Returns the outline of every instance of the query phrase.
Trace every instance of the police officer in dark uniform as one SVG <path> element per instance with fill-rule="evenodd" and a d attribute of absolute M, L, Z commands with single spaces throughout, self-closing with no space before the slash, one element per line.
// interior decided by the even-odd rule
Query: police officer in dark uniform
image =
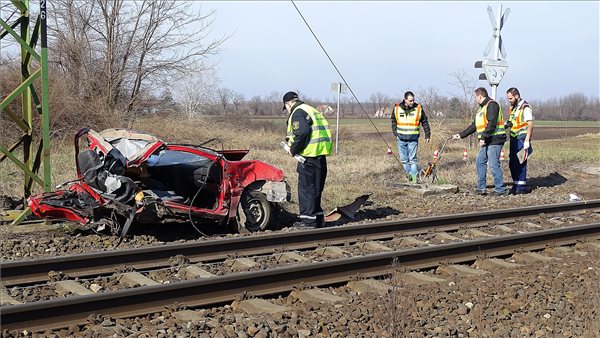
<path fill-rule="evenodd" d="M 290 148 L 289 153 L 293 156 L 300 155 L 305 159 L 303 163 L 299 161 L 297 165 L 298 181 L 298 195 L 300 218 L 301 222 L 293 223 L 297 227 L 305 227 L 318 228 L 324 226 L 324 214 L 321 205 L 321 199 L 327 174 L 326 156 L 330 155 L 332 150 L 332 138 L 328 122 L 318 110 L 300 100 L 296 92 L 287 92 L 283 97 L 283 110 L 289 111 L 286 142 Z"/>

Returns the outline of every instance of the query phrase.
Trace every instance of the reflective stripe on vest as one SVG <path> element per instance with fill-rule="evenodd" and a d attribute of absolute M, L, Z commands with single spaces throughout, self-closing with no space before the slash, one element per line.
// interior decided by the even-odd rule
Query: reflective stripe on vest
<path fill-rule="evenodd" d="M 310 140 L 309 143 L 299 154 L 305 157 L 314 157 L 324 155 L 330 155 L 332 150 L 332 139 L 329 124 L 322 114 L 316 109 L 308 105 L 303 103 L 294 108 L 288 119 L 288 124 L 287 133 L 289 146 L 293 143 L 294 137 L 292 126 L 292 117 L 297 108 L 305 111 L 312 121 Z"/>
<path fill-rule="evenodd" d="M 475 121 L 476 128 L 477 134 L 478 139 L 481 139 L 481 136 L 486 127 L 488 123 L 488 120 L 486 115 L 488 106 L 494 100 L 490 100 L 486 105 L 480 108 L 476 116 Z M 496 128 L 492 136 L 500 135 L 505 133 L 505 130 L 501 107 L 499 105 L 498 119 L 497 117 Z"/>
<path fill-rule="evenodd" d="M 421 113 L 422 109 L 420 104 L 407 111 L 401 108 L 400 104 L 396 104 L 394 110 L 394 114 L 396 119 L 397 133 L 405 135 L 419 135 L 419 126 L 421 117 Z"/>
<path fill-rule="evenodd" d="M 524 111 L 526 107 L 530 107 L 528 103 L 524 101 L 520 108 L 516 111 L 516 107 L 510 107 L 509 112 L 509 120 L 513 124 L 510 130 L 511 137 L 516 137 L 520 135 L 526 134 L 528 129 L 528 123 L 524 119 Z"/>

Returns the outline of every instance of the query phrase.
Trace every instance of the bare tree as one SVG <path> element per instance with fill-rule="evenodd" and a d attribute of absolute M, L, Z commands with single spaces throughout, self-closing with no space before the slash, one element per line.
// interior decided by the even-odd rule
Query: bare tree
<path fill-rule="evenodd" d="M 0 1 L 0 18 L 6 22 L 6 23 L 10 24 L 19 19 L 20 13 L 16 6 L 10 1 Z M 9 47 L 14 47 L 18 45 L 15 39 L 9 38 L 2 38 L 0 45 L 0 58 L 5 57 L 14 57 L 12 54 L 19 49 Z M 6 31 L 2 28 L 3 34 L 6 34 Z"/>
<path fill-rule="evenodd" d="M 256 95 L 251 98 L 249 102 L 249 106 L 250 110 L 253 115 L 262 115 L 264 111 L 263 106 L 263 101 L 260 95 Z"/>
<path fill-rule="evenodd" d="M 600 98 L 598 97 L 590 97 L 590 99 L 585 112 L 582 117 L 585 120 L 596 120 L 600 119 L 600 114 L 597 113 L 600 112 Z"/>
<path fill-rule="evenodd" d="M 477 110 L 473 94 L 476 88 L 475 80 L 467 75 L 466 71 L 460 69 L 460 71 L 451 73 L 452 82 L 448 82 L 460 90 L 460 94 L 455 97 L 460 98 L 460 111 L 463 112 L 459 115 L 466 125 L 472 122 L 475 116 Z M 469 146 L 472 146 L 473 140 L 472 134 L 467 141 Z"/>
<path fill-rule="evenodd" d="M 103 97 L 106 101 L 106 109 L 123 111 L 131 117 L 138 108 L 138 96 L 143 92 L 150 93 L 170 85 L 191 73 L 198 73 L 211 67 L 205 60 L 207 56 L 218 52 L 220 46 L 227 38 L 208 40 L 209 29 L 213 21 L 213 11 L 203 15 L 201 8 L 195 13 L 190 12 L 191 3 L 171 0 L 148 0 L 136 1 L 114 0 L 91 0 L 83 4 L 74 0 L 58 0 L 50 2 L 56 15 L 54 24 L 48 26 L 53 50 L 51 61 L 57 63 L 69 74 L 74 74 L 75 81 L 82 85 L 79 90 L 87 97 Z"/>
<path fill-rule="evenodd" d="M 212 107 L 217 101 L 217 97 L 216 93 L 217 89 L 218 81 L 214 70 L 208 70 L 198 74 L 190 75 L 189 78 L 179 82 L 178 89 L 175 93 L 175 100 L 178 101 L 187 118 L 191 118 L 209 113 Z"/>
<path fill-rule="evenodd" d="M 350 96 L 345 96 L 340 98 L 340 110 L 343 111 L 345 116 L 355 116 L 357 115 L 362 116 L 363 113 L 355 102 L 354 97 Z"/>
<path fill-rule="evenodd" d="M 225 114 L 227 113 L 227 107 L 230 101 L 232 100 L 234 93 L 231 89 L 223 87 L 218 89 L 217 89 L 216 93 L 220 104 L 222 108 L 222 113 Z"/>
<path fill-rule="evenodd" d="M 561 106 L 567 108 L 563 110 L 569 111 L 569 114 L 564 114 L 563 117 L 564 120 L 572 119 L 573 120 L 581 120 L 587 108 L 588 104 L 588 98 L 582 93 L 573 93 L 561 98 L 560 103 Z"/>
<path fill-rule="evenodd" d="M 238 92 L 234 92 L 232 98 L 232 104 L 234 105 L 235 113 L 238 114 L 240 106 L 245 102 L 245 98 L 243 94 Z"/>
<path fill-rule="evenodd" d="M 387 107 L 391 106 L 393 99 L 392 101 L 391 97 L 386 94 L 379 92 L 372 94 L 369 99 L 372 105 L 373 110 L 372 113 L 374 113 L 378 110 L 380 109 L 384 109 Z"/>
<path fill-rule="evenodd" d="M 447 113 L 443 112 L 446 100 L 439 94 L 438 88 L 430 87 L 425 88 L 420 88 L 418 94 L 416 94 L 419 98 L 417 101 L 423 104 L 423 106 L 427 109 L 426 113 L 430 116 L 434 116 L 438 113 Z"/>
<path fill-rule="evenodd" d="M 283 94 L 282 94 L 278 91 L 272 91 L 269 95 L 265 97 L 265 102 L 267 106 L 267 110 L 270 116 L 271 115 L 276 116 L 281 115 L 282 105 L 282 98 Z"/>

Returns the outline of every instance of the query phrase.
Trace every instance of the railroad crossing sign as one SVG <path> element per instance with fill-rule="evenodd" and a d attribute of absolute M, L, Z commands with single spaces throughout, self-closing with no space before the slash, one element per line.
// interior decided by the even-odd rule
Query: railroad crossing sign
<path fill-rule="evenodd" d="M 492 24 L 493 32 L 492 36 L 489 41 L 483 53 L 484 57 L 488 55 L 494 46 L 494 55 L 493 59 L 498 60 L 500 59 L 499 54 L 501 54 L 502 58 L 506 58 L 506 52 L 503 46 L 502 40 L 500 32 L 504 25 L 510 13 L 510 9 L 508 7 L 502 15 L 502 7 L 503 6 L 499 5 L 498 16 L 495 16 L 491 7 L 489 5 L 487 8 L 488 15 Z"/>
<path fill-rule="evenodd" d="M 502 5 L 499 5 L 497 15 L 495 15 L 491 7 L 487 6 L 487 10 L 493 29 L 493 33 L 483 53 L 484 57 L 484 60 L 475 62 L 475 68 L 483 68 L 484 73 L 480 74 L 479 79 L 486 79 L 492 87 L 492 98 L 495 99 L 496 95 L 497 87 L 507 70 L 509 64 L 502 58 L 506 58 L 506 52 L 502 40 L 500 32 L 504 25 L 510 13 L 510 9 L 506 8 L 506 12 L 502 13 Z M 492 57 L 488 58 L 486 57 L 491 51 L 493 47 L 494 53 Z"/>

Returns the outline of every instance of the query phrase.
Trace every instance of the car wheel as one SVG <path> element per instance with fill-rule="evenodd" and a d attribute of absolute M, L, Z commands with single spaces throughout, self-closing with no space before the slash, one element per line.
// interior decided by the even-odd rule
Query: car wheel
<path fill-rule="evenodd" d="M 238 207 L 238 216 L 237 220 L 238 224 L 238 229 L 240 232 L 245 231 L 253 232 L 265 230 L 268 226 L 270 222 L 272 213 L 272 208 L 271 204 L 263 193 L 256 191 L 244 191 L 240 200 Z"/>

